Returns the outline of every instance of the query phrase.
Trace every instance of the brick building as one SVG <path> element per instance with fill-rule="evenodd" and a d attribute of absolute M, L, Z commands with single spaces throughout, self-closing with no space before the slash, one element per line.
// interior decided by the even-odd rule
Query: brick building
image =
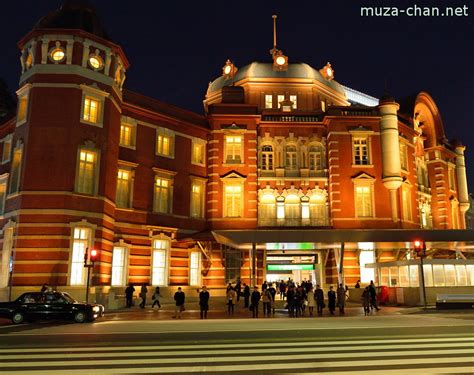
<path fill-rule="evenodd" d="M 268 62 L 254 62 L 238 69 L 229 61 L 223 66 L 222 75 L 210 83 L 204 101 L 205 115 L 196 114 L 125 89 L 124 82 L 129 63 L 123 49 L 109 39 L 92 7 L 69 2 L 46 16 L 18 43 L 21 55 L 21 70 L 16 115 L 0 117 L 0 192 L 2 241 L 0 291 L 14 294 L 47 283 L 82 298 L 86 282 L 84 258 L 92 248 L 99 250 L 99 261 L 95 263 L 92 279 L 97 297 L 121 293 L 128 282 L 166 287 L 206 285 L 218 289 L 237 279 L 254 284 L 291 277 L 297 281 L 308 278 L 323 284 L 343 281 L 350 284 L 378 276 L 364 264 L 411 258 L 413 254 L 409 241 L 414 236 L 431 235 L 430 258 L 450 258 L 457 251 L 450 243 L 468 238 L 464 216 L 469 204 L 462 144 L 446 139 L 437 105 L 427 92 L 398 101 L 388 96 L 377 99 L 339 84 L 329 62 L 318 70 L 304 63 L 294 63 L 275 47 Z M 473 269 L 467 267 L 466 285 L 474 284 Z M 388 234 L 390 238 L 370 237 L 366 233 Z"/>

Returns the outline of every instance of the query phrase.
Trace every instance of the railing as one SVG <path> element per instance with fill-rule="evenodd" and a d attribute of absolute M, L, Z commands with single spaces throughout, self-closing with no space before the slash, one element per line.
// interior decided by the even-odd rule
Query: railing
<path fill-rule="evenodd" d="M 262 117 L 262 121 L 277 122 L 321 122 L 324 116 L 322 115 L 318 116 L 314 115 L 263 115 Z"/>
<path fill-rule="evenodd" d="M 258 218 L 258 226 L 273 227 L 291 227 L 314 226 L 329 226 L 329 220 L 325 218 L 304 219 L 300 218 L 286 218 L 282 219 L 274 218 Z"/>

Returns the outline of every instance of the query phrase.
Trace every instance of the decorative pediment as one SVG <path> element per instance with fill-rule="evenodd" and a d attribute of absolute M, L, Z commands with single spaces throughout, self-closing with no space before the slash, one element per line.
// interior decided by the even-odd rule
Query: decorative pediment
<path fill-rule="evenodd" d="M 357 175 L 353 177 L 352 178 L 353 181 L 375 181 L 375 178 L 372 176 L 364 172 L 362 172 Z"/>
<path fill-rule="evenodd" d="M 291 195 L 295 195 L 301 198 L 304 194 L 302 190 L 303 189 L 297 189 L 293 186 L 290 187 L 292 188 L 287 189 L 283 189 L 281 196 L 286 197 Z"/>
<path fill-rule="evenodd" d="M 229 172 L 222 176 L 221 175 L 221 180 L 243 180 L 241 179 L 245 180 L 246 178 L 247 177 L 243 175 L 233 170 Z"/>

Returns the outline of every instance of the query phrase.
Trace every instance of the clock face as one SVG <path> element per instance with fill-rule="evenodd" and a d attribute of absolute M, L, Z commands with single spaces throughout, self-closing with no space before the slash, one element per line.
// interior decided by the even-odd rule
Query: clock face
<path fill-rule="evenodd" d="M 333 76 L 333 72 L 332 68 L 328 67 L 326 69 L 326 73 L 328 77 L 332 77 Z"/>
<path fill-rule="evenodd" d="M 286 62 L 286 61 L 285 57 L 281 56 L 280 56 L 276 58 L 276 64 L 281 66 L 282 64 L 283 66 Z"/>
<path fill-rule="evenodd" d="M 51 59 L 56 62 L 60 62 L 64 59 L 65 55 L 64 50 L 60 48 L 55 48 L 51 53 Z"/>
<path fill-rule="evenodd" d="M 91 56 L 90 55 L 89 62 L 90 66 L 97 70 L 101 68 L 103 64 L 102 60 L 99 56 L 95 55 Z"/>
<path fill-rule="evenodd" d="M 232 70 L 232 66 L 230 65 L 226 65 L 224 68 L 224 74 L 228 75 L 230 74 Z"/>

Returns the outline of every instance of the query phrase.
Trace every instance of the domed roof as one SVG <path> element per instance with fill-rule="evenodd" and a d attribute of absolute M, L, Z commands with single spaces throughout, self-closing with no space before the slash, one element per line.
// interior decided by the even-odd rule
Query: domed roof
<path fill-rule="evenodd" d="M 66 0 L 60 8 L 50 13 L 39 20 L 33 29 L 79 29 L 108 40 L 108 36 L 96 11 L 95 7 L 88 0 Z"/>
<path fill-rule="evenodd" d="M 345 90 L 339 83 L 333 80 L 328 80 L 323 77 L 320 72 L 313 68 L 309 65 L 304 63 L 289 63 L 287 71 L 277 71 L 273 70 L 273 63 L 252 62 L 252 63 L 241 68 L 237 72 L 233 81 L 236 82 L 246 78 L 292 78 L 313 79 L 318 81 L 329 87 L 333 90 L 345 95 Z M 222 89 L 224 86 L 232 85 L 232 78 L 227 79 L 223 76 L 220 77 L 211 82 L 208 89 L 208 94 Z"/>

